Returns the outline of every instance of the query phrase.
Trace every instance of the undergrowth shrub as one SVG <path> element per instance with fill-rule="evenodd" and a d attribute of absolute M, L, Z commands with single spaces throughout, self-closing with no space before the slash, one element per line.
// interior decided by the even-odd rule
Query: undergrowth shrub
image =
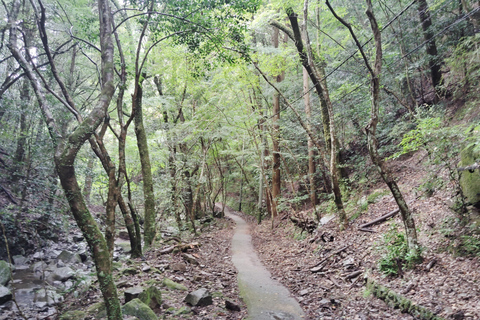
<path fill-rule="evenodd" d="M 417 263 L 421 261 L 421 250 L 417 250 L 416 254 L 408 250 L 408 245 L 404 233 L 399 232 L 397 224 L 392 224 L 387 232 L 383 236 L 383 243 L 376 248 L 384 253 L 383 257 L 379 260 L 379 270 L 387 276 L 396 276 L 402 274 L 404 268 L 413 268 Z"/>

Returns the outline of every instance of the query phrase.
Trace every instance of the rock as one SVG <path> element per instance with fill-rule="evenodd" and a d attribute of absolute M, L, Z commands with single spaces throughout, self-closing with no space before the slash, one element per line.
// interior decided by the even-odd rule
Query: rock
<path fill-rule="evenodd" d="M 142 272 L 149 272 L 151 269 L 151 267 L 147 265 L 142 267 Z"/>
<path fill-rule="evenodd" d="M 133 267 L 129 267 L 131 268 L 127 268 L 122 271 L 122 274 L 127 275 L 134 275 L 138 273 L 137 269 Z"/>
<path fill-rule="evenodd" d="M 82 241 L 84 240 L 84 236 L 80 234 L 74 234 L 72 238 L 74 242 L 78 242 L 77 243 Z"/>
<path fill-rule="evenodd" d="M 63 302 L 64 300 L 63 296 L 52 290 L 45 290 L 41 289 L 43 290 L 39 290 L 36 296 L 37 299 L 41 300 L 45 300 L 47 304 L 47 306 L 52 306 Z"/>
<path fill-rule="evenodd" d="M 56 280 L 64 282 L 65 281 L 74 277 L 75 276 L 75 272 L 69 267 L 61 267 L 63 268 L 58 268 L 53 270 L 52 274 L 49 275 L 48 278 L 54 281 Z"/>
<path fill-rule="evenodd" d="M 15 266 L 25 265 L 28 264 L 28 258 L 25 257 L 21 255 L 16 255 L 12 257 L 13 262 Z"/>
<path fill-rule="evenodd" d="M 45 256 L 43 252 L 37 252 L 31 257 L 36 260 L 40 260 L 44 258 L 44 256 Z"/>
<path fill-rule="evenodd" d="M 228 300 L 225 301 L 225 306 L 227 310 L 234 311 L 241 311 L 241 310 L 240 306 Z"/>
<path fill-rule="evenodd" d="M 85 262 L 88 258 L 88 256 L 87 251 L 83 250 L 85 251 L 82 251 L 78 253 L 80 257 L 82 262 Z"/>
<path fill-rule="evenodd" d="M 12 298 L 12 294 L 10 290 L 2 285 L 0 285 L 0 305 L 6 302 L 11 300 Z"/>
<path fill-rule="evenodd" d="M 169 265 L 169 269 L 173 271 L 177 271 L 184 272 L 186 271 L 186 264 L 184 263 L 173 263 Z"/>
<path fill-rule="evenodd" d="M 305 289 L 300 291 L 299 290 L 299 295 L 302 296 L 307 295 L 310 291 L 309 289 Z"/>
<path fill-rule="evenodd" d="M 187 287 L 182 284 L 180 284 L 168 278 L 165 278 L 162 283 L 167 287 L 171 289 L 176 290 L 186 291 L 188 290 Z"/>
<path fill-rule="evenodd" d="M 143 303 L 140 299 L 136 298 L 123 305 L 122 309 L 122 313 L 125 315 L 130 316 L 134 316 L 138 318 L 140 320 L 158 320 L 158 318 L 155 314 L 147 305 Z"/>
<path fill-rule="evenodd" d="M 193 306 L 205 306 L 210 305 L 213 303 L 212 298 L 207 289 L 203 288 L 202 288 L 190 293 L 186 296 L 186 297 L 184 301 L 189 304 Z"/>
<path fill-rule="evenodd" d="M 35 273 L 42 273 L 46 270 L 48 269 L 48 265 L 44 262 L 43 261 L 39 261 L 39 262 L 34 263 L 32 267 L 32 271 Z"/>
<path fill-rule="evenodd" d="M 461 310 L 460 310 L 456 312 L 451 315 L 451 318 L 455 320 L 463 320 L 465 317 L 464 312 Z"/>
<path fill-rule="evenodd" d="M 107 316 L 105 303 L 102 301 L 89 306 L 87 310 L 87 314 L 94 319 L 101 319 L 106 317 Z"/>
<path fill-rule="evenodd" d="M 118 231 L 118 237 L 121 239 L 126 240 L 130 240 L 129 233 L 128 235 L 128 230 L 126 229 L 122 229 Z"/>
<path fill-rule="evenodd" d="M 10 264 L 3 260 L 0 260 L 0 285 L 3 286 L 7 285 L 10 280 L 11 275 L 10 272 Z"/>
<path fill-rule="evenodd" d="M 124 293 L 125 299 L 125 303 L 127 303 L 132 300 L 139 297 L 140 294 L 144 292 L 144 289 L 141 287 L 131 287 L 133 288 L 126 289 Z"/>
<path fill-rule="evenodd" d="M 191 311 L 191 309 L 186 306 L 182 306 L 182 307 L 178 309 L 178 310 L 173 313 L 175 317 L 176 316 L 184 314 L 189 314 Z"/>
<path fill-rule="evenodd" d="M 464 195 L 467 199 L 470 204 L 474 205 L 478 205 L 480 202 L 480 186 L 479 171 L 477 170 L 471 172 L 467 170 L 462 172 L 460 180 L 460 184 Z M 461 160 L 458 167 L 463 167 L 471 165 L 475 163 L 480 157 L 478 150 L 476 153 L 475 149 L 477 146 L 473 144 L 463 149 L 460 154 Z"/>
<path fill-rule="evenodd" d="M 65 250 L 60 253 L 60 255 L 56 258 L 60 261 L 68 265 L 69 264 L 81 263 L 82 261 L 82 260 L 79 254 L 70 252 Z"/>
<path fill-rule="evenodd" d="M 155 286 L 151 286 L 145 290 L 141 293 L 140 292 L 139 298 L 141 301 L 147 305 L 152 309 L 159 308 L 162 303 L 162 298 L 160 290 L 158 290 Z"/>
<path fill-rule="evenodd" d="M 194 256 L 191 256 L 193 255 L 187 253 L 183 253 L 182 256 L 185 260 L 191 264 L 198 265 L 199 265 L 199 263 Z"/>
<path fill-rule="evenodd" d="M 62 314 L 59 319 L 62 320 L 84 320 L 84 319 L 87 315 L 88 314 L 84 311 L 77 310 L 73 310 Z"/>

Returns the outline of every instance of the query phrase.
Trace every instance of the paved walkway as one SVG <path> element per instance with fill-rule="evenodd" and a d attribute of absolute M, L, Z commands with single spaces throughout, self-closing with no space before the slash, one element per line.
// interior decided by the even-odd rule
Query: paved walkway
<path fill-rule="evenodd" d="M 303 311 L 296 300 L 291 297 L 288 289 L 272 278 L 270 272 L 263 266 L 256 253 L 252 245 L 250 231 L 247 223 L 240 217 L 232 213 L 231 209 L 225 207 L 225 214 L 236 222 L 236 229 L 232 241 L 232 259 L 234 264 L 238 271 L 238 282 L 241 296 L 247 305 L 250 320 L 291 320 L 304 319 L 305 316 Z"/>

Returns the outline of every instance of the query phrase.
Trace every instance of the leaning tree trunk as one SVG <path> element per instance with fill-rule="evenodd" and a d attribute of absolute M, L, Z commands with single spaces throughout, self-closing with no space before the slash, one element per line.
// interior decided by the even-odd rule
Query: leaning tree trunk
<path fill-rule="evenodd" d="M 15 0 L 12 5 L 8 18 L 10 33 L 9 48 L 16 61 L 20 64 L 27 76 L 33 88 L 55 149 L 54 161 L 56 170 L 70 207 L 72 213 L 92 252 L 100 287 L 105 303 L 109 320 L 122 320 L 122 314 L 116 288 L 112 275 L 112 265 L 106 241 L 96 222 L 87 207 L 77 180 L 74 164 L 76 156 L 80 149 L 102 122 L 114 92 L 113 79 L 113 62 L 112 19 L 108 1 L 98 0 L 98 7 L 100 26 L 100 40 L 102 55 L 101 73 L 102 77 L 102 90 L 96 105 L 90 113 L 83 119 L 73 107 L 70 111 L 76 116 L 80 123 L 76 129 L 64 140 L 60 134 L 52 112 L 52 108 L 45 96 L 43 87 L 32 67 L 19 50 L 17 42 L 17 19 L 21 1 Z M 43 42 L 52 70 L 55 70 L 46 41 Z M 45 30 L 39 28 L 42 41 L 46 38 Z M 41 6 L 43 20 L 45 17 L 44 7 Z"/>
<path fill-rule="evenodd" d="M 143 93 L 142 84 L 145 75 L 138 75 L 135 80 L 135 90 L 132 98 L 133 102 L 132 108 L 135 115 L 134 119 L 135 131 L 140 158 L 143 180 L 143 186 L 145 207 L 144 216 L 145 220 L 144 235 L 144 241 L 146 246 L 151 246 L 155 237 L 156 230 L 155 225 L 155 201 L 154 196 L 153 183 L 147 138 L 144 126 L 142 104 Z"/>
<path fill-rule="evenodd" d="M 326 138 L 327 148 L 330 152 L 330 172 L 332 185 L 332 189 L 334 196 L 334 200 L 339 216 L 340 224 L 340 228 L 343 229 L 347 227 L 348 223 L 343 204 L 337 165 L 336 146 L 337 145 L 333 115 L 333 110 L 328 95 L 319 78 L 316 71 L 313 66 L 313 60 L 309 59 L 307 51 L 308 47 L 304 47 L 299 25 L 298 22 L 297 15 L 292 8 L 288 8 L 287 13 L 293 32 L 285 28 L 283 30 L 294 40 L 302 65 L 306 70 L 316 90 L 322 105 L 322 120 L 325 126 L 328 118 L 329 127 L 328 140 Z M 308 6 L 308 2 L 305 2 L 305 6 Z M 326 115 L 323 114 L 326 108 Z"/>
<path fill-rule="evenodd" d="M 379 121 L 378 117 L 380 98 L 380 77 L 382 65 L 382 53 L 381 34 L 374 15 L 371 0 L 366 0 L 367 5 L 367 9 L 366 13 L 368 17 L 374 36 L 376 52 L 374 67 L 371 66 L 365 54 L 361 45 L 352 29 L 351 25 L 338 16 L 333 9 L 328 1 L 326 3 L 329 8 L 335 17 L 339 21 L 348 28 L 362 56 L 371 76 L 371 118 L 369 123 L 365 129 L 367 136 L 367 141 L 369 153 L 373 163 L 390 190 L 399 208 L 406 232 L 408 246 L 410 251 L 416 255 L 418 252 L 418 244 L 414 220 L 411 212 L 408 207 L 404 198 L 395 180 L 378 151 L 378 142 L 376 138 L 376 129 Z"/>

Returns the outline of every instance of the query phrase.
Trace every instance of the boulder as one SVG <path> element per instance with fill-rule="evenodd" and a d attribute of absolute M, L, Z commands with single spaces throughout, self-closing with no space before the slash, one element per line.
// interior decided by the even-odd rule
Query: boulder
<path fill-rule="evenodd" d="M 144 292 L 144 289 L 141 287 L 131 287 L 133 288 L 129 288 L 124 291 L 125 301 L 125 303 L 127 303 L 132 300 L 136 298 L 139 298 L 139 295 Z"/>
<path fill-rule="evenodd" d="M 7 288 L 1 285 L 0 286 L 0 305 L 6 302 L 11 300 L 12 299 L 12 295 L 11 291 Z"/>
<path fill-rule="evenodd" d="M 467 170 L 461 173 L 460 183 L 463 193 L 467 199 L 468 202 L 475 206 L 479 206 L 480 202 L 480 170 L 475 170 L 471 172 Z M 463 149 L 460 154 L 461 160 L 458 167 L 465 167 L 473 164 L 480 159 L 480 152 L 475 150 L 476 145 L 472 145 Z"/>
<path fill-rule="evenodd" d="M 0 285 L 3 286 L 7 285 L 10 280 L 11 275 L 10 272 L 10 264 L 3 260 L 0 260 Z"/>
<path fill-rule="evenodd" d="M 158 308 L 162 304 L 162 300 L 161 291 L 159 290 L 154 286 L 151 286 L 145 290 L 141 293 L 139 295 L 139 299 L 148 306 L 153 309 Z"/>
<path fill-rule="evenodd" d="M 74 277 L 75 276 L 75 272 L 69 267 L 61 267 L 63 268 L 58 268 L 54 269 L 52 273 L 48 276 L 49 280 L 53 280 L 52 282 L 56 280 L 58 281 L 62 281 L 63 282 Z"/>
<path fill-rule="evenodd" d="M 188 290 L 187 287 L 172 280 L 168 278 L 165 278 L 162 283 L 167 287 L 171 289 L 176 290 L 186 291 Z"/>
<path fill-rule="evenodd" d="M 147 305 L 143 303 L 140 299 L 136 298 L 123 305 L 122 309 L 122 313 L 127 316 L 134 316 L 138 318 L 140 320 L 158 320 L 158 318 L 152 310 Z"/>
<path fill-rule="evenodd" d="M 47 306 L 51 306 L 62 303 L 64 300 L 63 296 L 57 293 L 56 291 L 52 290 L 43 290 L 43 289 L 38 291 L 36 297 L 38 300 L 42 300 L 46 301 L 47 305 Z"/>
<path fill-rule="evenodd" d="M 25 265 L 28 264 L 28 258 L 25 257 L 21 255 L 16 255 L 12 257 L 13 262 L 15 266 Z"/>
<path fill-rule="evenodd" d="M 205 306 L 213 304 L 212 297 L 206 288 L 202 288 L 190 293 L 186 296 L 186 297 L 184 301 L 189 304 L 193 306 Z"/>
<path fill-rule="evenodd" d="M 84 311 L 78 310 L 72 310 L 74 311 L 69 311 L 62 314 L 59 319 L 62 320 L 84 320 L 84 319 L 87 315 L 88 314 Z"/>
<path fill-rule="evenodd" d="M 65 250 L 60 253 L 60 255 L 56 258 L 60 261 L 61 261 L 66 264 L 70 264 L 81 263 L 82 261 L 82 260 L 79 254 L 70 252 Z"/>

